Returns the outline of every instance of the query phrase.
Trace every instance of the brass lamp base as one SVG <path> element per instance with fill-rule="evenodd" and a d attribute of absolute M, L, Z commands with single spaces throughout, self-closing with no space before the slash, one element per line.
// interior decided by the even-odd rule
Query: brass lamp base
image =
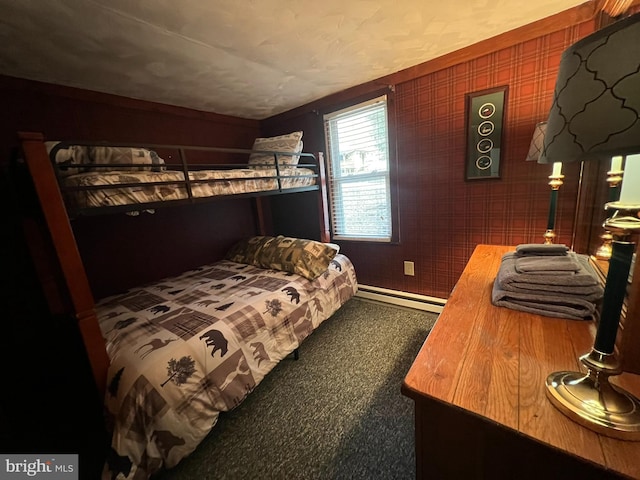
<path fill-rule="evenodd" d="M 553 229 L 550 229 L 546 230 L 543 236 L 544 240 L 544 244 L 553 244 L 556 235 Z"/>
<path fill-rule="evenodd" d="M 640 400 L 631 394 L 609 382 L 609 376 L 619 374 L 620 370 L 612 355 L 607 355 L 593 350 L 590 354 L 581 357 L 581 361 L 588 369 L 588 374 L 567 371 L 555 372 L 548 376 L 546 382 L 548 398 L 555 407 L 572 420 L 588 428 L 606 436 L 624 440 L 640 441 Z"/>

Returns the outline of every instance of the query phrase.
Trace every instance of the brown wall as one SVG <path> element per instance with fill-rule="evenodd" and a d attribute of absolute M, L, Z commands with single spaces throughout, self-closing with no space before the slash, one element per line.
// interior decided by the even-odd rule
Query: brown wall
<path fill-rule="evenodd" d="M 0 142 L 2 164 L 6 166 L 10 149 L 16 145 L 18 131 L 40 131 L 49 139 L 100 140 L 249 148 L 259 133 L 259 123 L 255 121 L 161 105 L 114 96 L 0 76 L 0 98 L 4 106 Z M 249 199 L 199 205 L 194 208 L 181 209 L 171 208 L 158 210 L 155 215 L 145 215 L 135 218 L 124 215 L 81 218 L 71 221 L 94 294 L 98 298 L 125 288 L 181 272 L 221 257 L 232 242 L 243 236 L 256 233 L 253 215 L 253 205 Z"/>
<path fill-rule="evenodd" d="M 594 13 L 581 7 L 421 65 L 326 98 L 261 122 L 264 132 L 304 127 L 305 146 L 325 150 L 321 114 L 386 85 L 394 85 L 395 111 L 391 113 L 396 123 L 399 202 L 400 242 L 392 245 L 340 242 L 342 249 L 354 262 L 360 283 L 443 298 L 447 298 L 472 252 L 477 244 L 499 244 L 542 243 L 547 224 L 550 192 L 547 179 L 552 167 L 525 161 L 535 124 L 546 119 L 551 103 L 560 57 L 565 48 L 595 29 Z M 465 181 L 465 94 L 505 85 L 509 87 L 501 157 L 501 179 Z M 579 166 L 571 164 L 564 166 L 565 183 L 560 190 L 556 225 L 557 243 L 571 244 L 578 182 Z M 404 260 L 415 262 L 415 276 L 403 276 Z"/>

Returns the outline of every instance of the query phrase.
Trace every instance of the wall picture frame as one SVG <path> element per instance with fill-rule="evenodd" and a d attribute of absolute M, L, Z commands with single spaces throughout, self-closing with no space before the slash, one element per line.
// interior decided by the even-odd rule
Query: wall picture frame
<path fill-rule="evenodd" d="M 465 180 L 493 179 L 500 178 L 500 168 L 501 152 L 504 147 L 503 142 L 503 129 L 508 91 L 508 86 L 502 86 L 466 94 L 466 157 Z"/>

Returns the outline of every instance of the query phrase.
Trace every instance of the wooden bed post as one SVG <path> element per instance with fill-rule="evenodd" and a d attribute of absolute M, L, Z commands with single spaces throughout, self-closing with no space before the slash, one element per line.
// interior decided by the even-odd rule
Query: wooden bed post
<path fill-rule="evenodd" d="M 109 360 L 94 308 L 95 303 L 60 190 L 55 173 L 44 144 L 44 136 L 39 133 L 19 132 L 19 137 L 27 166 L 31 175 L 47 225 L 60 267 L 62 271 L 78 324 L 98 390 L 102 397 L 105 392 Z"/>
<path fill-rule="evenodd" d="M 272 222 L 268 221 L 268 217 L 269 219 L 271 214 L 270 204 L 266 201 L 266 197 L 255 197 L 254 201 L 254 205 L 256 217 L 256 227 L 258 231 L 259 235 L 271 235 L 273 229 Z"/>
<path fill-rule="evenodd" d="M 318 152 L 317 155 L 319 169 L 318 172 L 318 183 L 320 191 L 320 197 L 318 201 L 318 213 L 320 225 L 320 234 L 322 242 L 330 242 L 331 240 L 329 223 L 328 202 L 327 183 L 324 156 L 322 152 Z"/>

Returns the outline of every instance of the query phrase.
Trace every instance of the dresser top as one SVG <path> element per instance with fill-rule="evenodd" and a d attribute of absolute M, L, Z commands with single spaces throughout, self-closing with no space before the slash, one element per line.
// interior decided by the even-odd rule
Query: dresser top
<path fill-rule="evenodd" d="M 578 358 L 592 349 L 595 332 L 595 322 L 560 319 L 526 313 L 492 305 L 491 300 L 492 287 L 503 255 L 516 249 L 508 246 L 478 245 L 455 287 L 443 310 L 406 376 L 402 389 L 405 395 L 416 400 L 427 397 L 461 408 L 559 450 L 634 478 L 640 478 L 640 442 L 623 441 L 600 435 L 572 421 L 553 406 L 547 398 L 545 382 L 548 375 L 557 371 L 586 371 Z M 640 396 L 640 376 L 626 373 L 610 379 L 636 396 Z"/>

